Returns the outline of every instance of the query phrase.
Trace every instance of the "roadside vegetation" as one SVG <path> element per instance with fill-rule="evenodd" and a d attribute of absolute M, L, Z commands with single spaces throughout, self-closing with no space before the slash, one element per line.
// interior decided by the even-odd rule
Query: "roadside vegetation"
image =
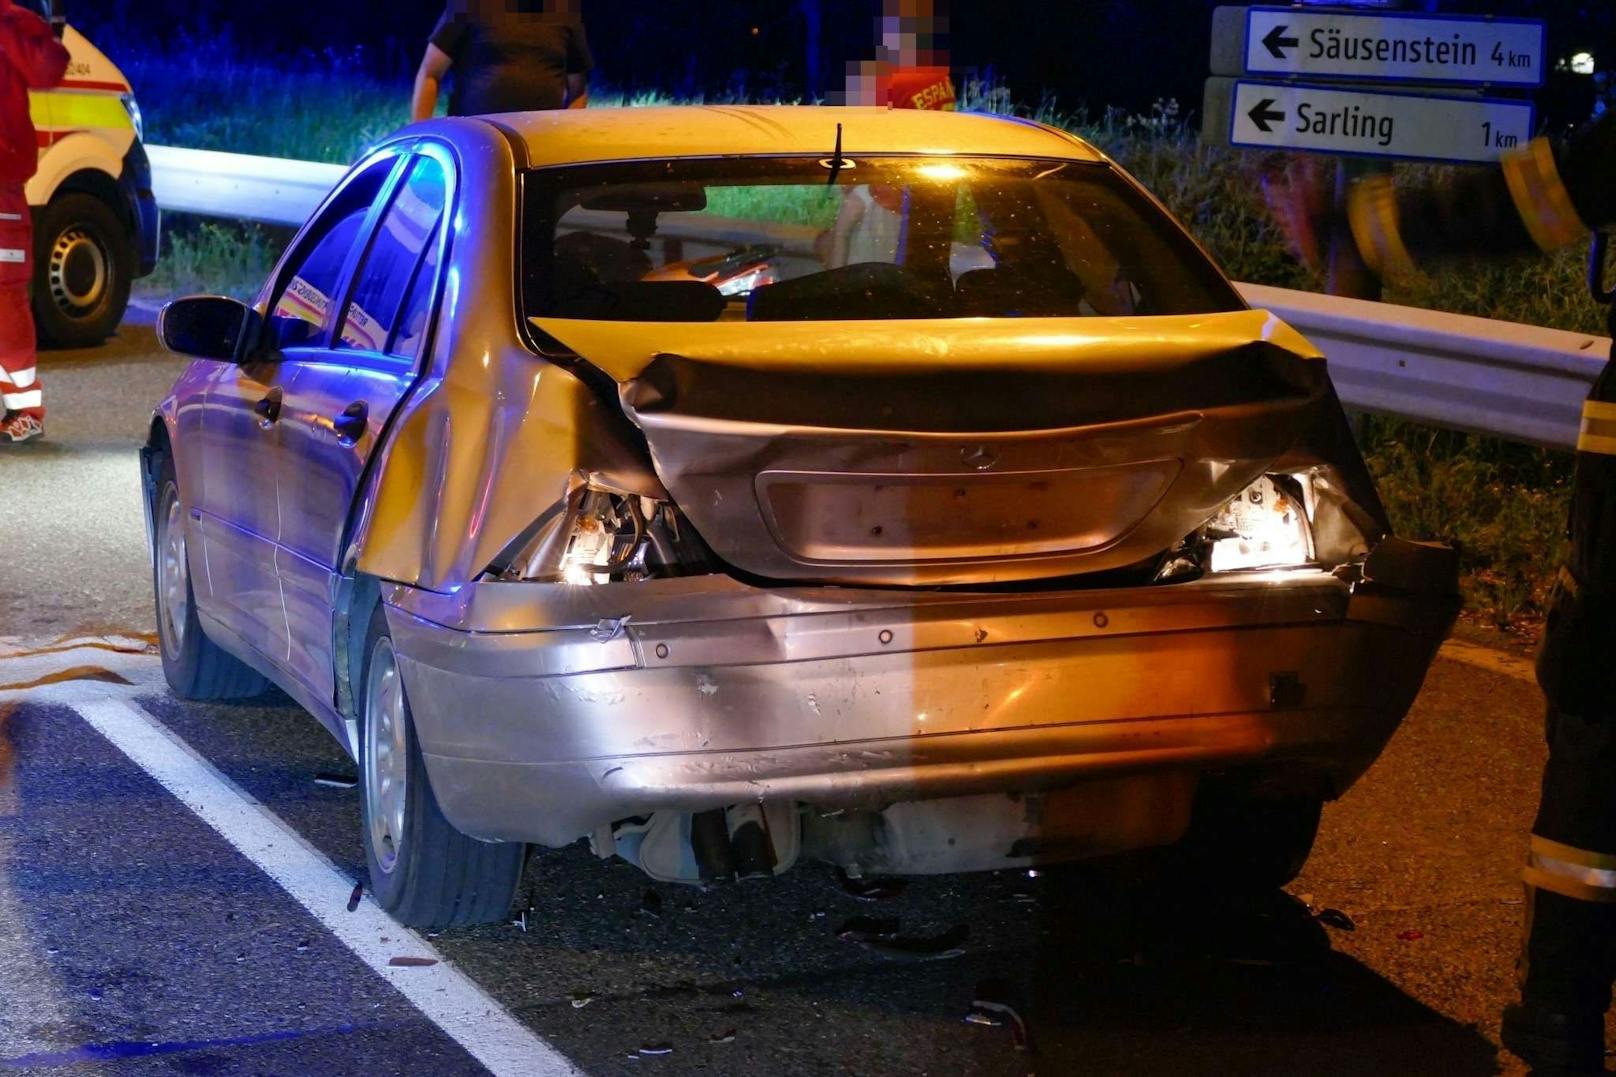
<path fill-rule="evenodd" d="M 1502 629 L 1532 628 L 1560 555 L 1571 468 L 1569 455 L 1385 419 L 1363 418 L 1359 438 L 1398 530 L 1411 537 L 1453 539 L 1463 547 L 1466 591 L 1471 614 Z M 182 48 L 119 58 L 139 93 L 152 143 L 346 163 L 407 119 L 408 81 L 365 74 L 361 57 L 327 53 L 297 62 L 219 61 L 217 56 Z M 1321 283 L 1287 253 L 1261 202 L 1257 156 L 1203 143 L 1172 102 L 1161 102 L 1147 115 L 1073 113 L 1050 99 L 1030 108 L 1011 100 L 1004 88 L 975 82 L 962 88 L 963 108 L 1028 116 L 1083 135 L 1132 171 L 1179 216 L 1237 280 L 1315 290 Z M 1389 281 L 1386 300 L 1420 307 L 1597 333 L 1603 325 L 1584 290 L 1580 252 Z M 162 295 L 204 290 L 251 296 L 291 235 L 284 228 L 167 217 L 163 262 L 142 291 Z M 617 95 L 596 92 L 594 106 L 666 104 L 657 94 Z"/>

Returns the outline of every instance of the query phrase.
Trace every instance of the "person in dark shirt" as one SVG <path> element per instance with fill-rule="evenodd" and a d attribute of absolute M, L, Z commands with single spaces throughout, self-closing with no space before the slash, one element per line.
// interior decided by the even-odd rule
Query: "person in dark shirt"
<path fill-rule="evenodd" d="M 583 25 L 574 5 L 561 0 L 451 0 L 432 34 L 416 78 L 412 104 L 412 120 L 419 121 L 434 115 L 442 80 L 452 67 L 455 82 L 448 113 L 460 115 L 586 107 L 587 99 L 586 76 L 593 65 Z"/>

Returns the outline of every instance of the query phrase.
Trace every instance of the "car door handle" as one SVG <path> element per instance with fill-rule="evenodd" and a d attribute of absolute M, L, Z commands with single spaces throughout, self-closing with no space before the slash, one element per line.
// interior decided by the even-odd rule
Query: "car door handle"
<path fill-rule="evenodd" d="M 253 409 L 255 414 L 259 417 L 259 424 L 262 429 L 269 430 L 277 421 L 281 412 L 283 392 L 278 386 L 272 390 L 255 404 Z"/>
<path fill-rule="evenodd" d="M 368 402 L 358 401 L 351 404 L 338 416 L 333 421 L 333 427 L 339 440 L 350 445 L 358 441 L 366 431 L 368 419 Z"/>

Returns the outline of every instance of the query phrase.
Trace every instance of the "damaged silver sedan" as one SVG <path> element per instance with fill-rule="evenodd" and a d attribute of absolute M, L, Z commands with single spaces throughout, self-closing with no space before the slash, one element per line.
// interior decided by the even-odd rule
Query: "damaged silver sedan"
<path fill-rule="evenodd" d="M 1377 756 L 1404 716 L 1457 609 L 1454 552 L 1393 538 L 1318 352 L 1272 315 L 1248 309 L 1209 258 L 1137 183 L 1080 139 L 1031 123 L 975 116 L 854 109 L 713 107 L 553 113 L 447 120 L 406 129 L 358 164 L 302 230 L 253 305 L 206 297 L 172 303 L 160 324 L 167 347 L 197 357 L 155 415 L 144 460 L 164 669 L 186 698 L 250 695 L 274 681 L 326 724 L 358 762 L 371 889 L 405 923 L 437 927 L 504 915 L 529 847 L 587 842 L 662 879 L 697 883 L 773 875 L 811 858 L 859 875 L 985 871 L 1172 846 L 1230 885 L 1276 885 L 1300 869 L 1325 800 L 1341 795 Z"/>

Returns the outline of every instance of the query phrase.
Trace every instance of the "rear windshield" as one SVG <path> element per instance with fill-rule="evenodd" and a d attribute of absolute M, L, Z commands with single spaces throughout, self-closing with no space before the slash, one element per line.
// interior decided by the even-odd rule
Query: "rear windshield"
<path fill-rule="evenodd" d="M 842 161 L 793 158 L 695 160 L 530 171 L 524 179 L 523 292 L 528 316 L 623 321 L 750 321 L 1124 316 L 1208 313 L 1241 309 L 1244 305 L 1221 274 L 1170 219 L 1104 164 L 1016 159 L 858 157 Z"/>

